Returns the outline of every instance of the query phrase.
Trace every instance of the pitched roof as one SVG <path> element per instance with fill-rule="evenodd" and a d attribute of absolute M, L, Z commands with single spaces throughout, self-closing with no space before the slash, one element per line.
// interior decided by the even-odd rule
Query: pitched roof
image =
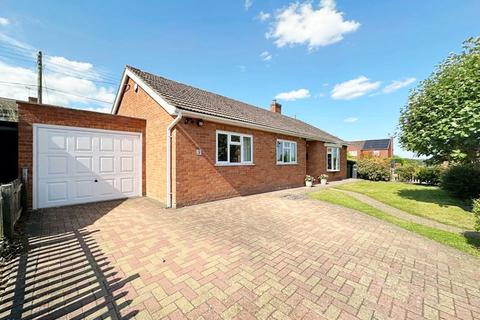
<path fill-rule="evenodd" d="M 130 66 L 126 67 L 141 79 L 153 90 L 171 105 L 181 110 L 189 111 L 257 125 L 290 132 L 296 136 L 314 138 L 322 141 L 342 144 L 346 144 L 343 140 L 304 122 L 293 118 L 226 97 L 171 80 L 146 72 Z"/>
<path fill-rule="evenodd" d="M 18 121 L 18 117 L 17 112 L 18 112 L 16 100 L 7 98 L 0 97 L 0 120 L 5 121 L 10 121 L 14 122 Z"/>
<path fill-rule="evenodd" d="M 362 150 L 377 150 L 388 149 L 391 141 L 390 139 L 376 139 L 374 140 L 350 141 L 349 143 L 350 145 L 354 145 L 361 149 Z"/>

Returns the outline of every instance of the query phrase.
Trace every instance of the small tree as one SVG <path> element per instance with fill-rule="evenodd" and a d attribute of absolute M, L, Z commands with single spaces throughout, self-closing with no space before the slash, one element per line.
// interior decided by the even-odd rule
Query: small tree
<path fill-rule="evenodd" d="M 452 54 L 438 66 L 429 78 L 421 82 L 417 88 L 411 92 L 407 104 L 401 111 L 399 126 L 399 136 L 400 144 L 406 149 L 421 155 L 430 156 L 438 162 L 446 160 L 463 163 L 476 163 L 480 161 L 480 38 L 470 38 L 464 42 L 464 51 L 459 54 Z"/>

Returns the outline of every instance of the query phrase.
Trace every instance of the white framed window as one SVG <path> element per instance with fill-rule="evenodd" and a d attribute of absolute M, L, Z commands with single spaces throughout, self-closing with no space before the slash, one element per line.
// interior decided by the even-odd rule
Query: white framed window
<path fill-rule="evenodd" d="M 354 151 L 350 151 L 347 153 L 351 156 L 356 157 L 358 154 L 356 150 L 352 150 Z"/>
<path fill-rule="evenodd" d="M 340 171 L 340 148 L 336 147 L 327 147 L 327 171 Z"/>
<path fill-rule="evenodd" d="M 220 131 L 216 131 L 216 165 L 238 165 L 253 164 L 253 136 L 239 133 Z"/>
<path fill-rule="evenodd" d="M 276 154 L 277 164 L 297 164 L 297 143 L 293 141 L 283 140 L 277 140 L 276 145 Z"/>
<path fill-rule="evenodd" d="M 378 150 L 374 150 L 373 153 L 374 156 L 380 156 L 380 151 Z"/>

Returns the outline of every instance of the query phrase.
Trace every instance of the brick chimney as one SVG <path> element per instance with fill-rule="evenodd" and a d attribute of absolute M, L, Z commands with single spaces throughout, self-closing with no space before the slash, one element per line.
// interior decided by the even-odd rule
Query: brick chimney
<path fill-rule="evenodd" d="M 271 107 L 271 111 L 276 113 L 280 113 L 281 115 L 281 108 L 282 108 L 281 104 L 279 104 L 276 100 L 272 100 Z"/>

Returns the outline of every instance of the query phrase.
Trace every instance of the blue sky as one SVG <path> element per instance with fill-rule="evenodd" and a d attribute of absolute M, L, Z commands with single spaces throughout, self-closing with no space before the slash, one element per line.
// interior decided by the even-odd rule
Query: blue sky
<path fill-rule="evenodd" d="M 35 87 L 22 84 L 35 85 L 34 56 L 37 49 L 45 53 L 46 85 L 49 89 L 44 94 L 46 102 L 97 110 L 106 110 L 115 93 L 124 65 L 129 64 L 154 73 L 259 106 L 267 107 L 276 96 L 283 105 L 283 113 L 308 122 L 347 140 L 381 138 L 395 132 L 400 108 L 405 104 L 409 90 L 430 74 L 435 66 L 451 52 L 460 50 L 462 41 L 471 36 L 478 36 L 480 29 L 480 1 L 412 0 L 384 1 L 329 0 L 305 2 L 244 0 L 214 1 L 110 1 L 46 1 L 0 0 L 0 95 L 22 99 L 35 94 Z M 397 147 L 396 154 L 409 155 Z"/>

